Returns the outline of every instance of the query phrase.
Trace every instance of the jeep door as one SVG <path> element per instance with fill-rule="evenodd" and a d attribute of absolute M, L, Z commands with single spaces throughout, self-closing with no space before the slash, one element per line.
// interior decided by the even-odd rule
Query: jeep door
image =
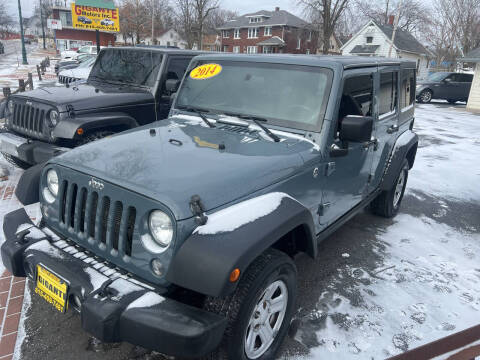
<path fill-rule="evenodd" d="M 377 70 L 376 67 L 349 70 L 344 73 L 342 97 L 338 100 L 335 123 L 330 135 L 328 145 L 329 151 L 324 190 L 324 201 L 321 208 L 320 224 L 329 225 L 346 213 L 366 197 L 368 182 L 371 166 L 373 148 L 367 143 L 353 142 L 343 143 L 339 138 L 339 130 L 343 119 L 348 115 L 361 116 L 373 116 L 373 105 L 374 76 Z M 343 149 L 338 151 L 334 149 Z"/>
<path fill-rule="evenodd" d="M 165 69 L 162 74 L 159 88 L 157 90 L 157 120 L 161 120 L 167 118 L 170 110 L 171 104 L 171 94 L 166 89 L 165 85 L 166 81 L 172 79 L 181 81 L 185 73 L 192 58 L 192 56 L 169 56 Z"/>
<path fill-rule="evenodd" d="M 373 159 L 370 174 L 369 192 L 374 191 L 379 184 L 391 151 L 395 141 L 398 130 L 399 104 L 399 86 L 400 66 L 385 66 L 379 67 L 378 72 L 375 76 L 375 89 L 374 124 L 373 135 L 376 140 L 376 144 L 372 150 Z M 415 89 L 414 85 L 411 89 Z"/>

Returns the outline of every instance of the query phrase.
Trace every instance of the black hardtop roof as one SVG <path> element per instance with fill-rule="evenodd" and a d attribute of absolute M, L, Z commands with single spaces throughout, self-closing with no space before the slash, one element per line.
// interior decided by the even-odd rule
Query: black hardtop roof
<path fill-rule="evenodd" d="M 165 53 L 175 55 L 173 54 L 187 55 L 191 55 L 195 56 L 207 53 L 205 51 L 189 50 L 180 49 L 174 48 L 164 48 L 144 46 L 137 46 L 139 47 L 131 46 L 117 46 L 115 47 L 111 47 L 103 48 L 102 51 L 109 50 L 119 50 L 142 51 L 148 51 Z"/>
<path fill-rule="evenodd" d="M 206 53 L 198 56 L 195 60 L 226 60 L 252 62 L 262 62 L 282 64 L 313 66 L 331 66 L 336 63 L 345 69 L 377 66 L 400 65 L 407 68 L 416 68 L 415 62 L 402 59 L 398 59 L 378 57 L 346 56 L 311 55 L 289 54 L 275 54 L 271 55 L 259 54 L 254 55 L 248 54 L 216 53 Z"/>

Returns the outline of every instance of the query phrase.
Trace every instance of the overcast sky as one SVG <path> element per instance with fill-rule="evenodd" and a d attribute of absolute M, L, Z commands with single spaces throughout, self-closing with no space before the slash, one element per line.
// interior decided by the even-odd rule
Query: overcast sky
<path fill-rule="evenodd" d="M 263 0 L 260 2 L 257 0 L 220 0 L 220 6 L 230 10 L 237 11 L 240 15 L 251 12 L 255 12 L 261 10 L 266 10 L 273 11 L 277 6 L 298 16 L 302 16 L 301 8 L 297 4 L 297 0 Z M 34 4 L 39 0 L 21 0 L 22 10 L 23 17 L 29 17 L 33 14 Z M 11 14 L 18 17 L 18 11 L 17 0 L 10 0 L 6 2 Z"/>

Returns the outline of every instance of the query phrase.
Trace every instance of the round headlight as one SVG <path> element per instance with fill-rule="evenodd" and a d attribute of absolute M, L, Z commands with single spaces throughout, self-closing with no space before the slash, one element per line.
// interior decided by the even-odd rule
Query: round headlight
<path fill-rule="evenodd" d="M 58 194 L 59 184 L 58 180 L 58 176 L 55 170 L 51 169 L 47 171 L 47 173 L 46 178 L 48 190 L 50 191 L 52 195 L 56 197 Z"/>
<path fill-rule="evenodd" d="M 51 110 L 49 114 L 49 116 L 50 122 L 52 126 L 56 126 L 58 122 L 59 118 L 59 114 L 58 111 L 54 110 Z"/>
<path fill-rule="evenodd" d="M 9 112 L 12 114 L 14 110 L 14 104 L 13 100 L 9 100 L 7 104 Z"/>
<path fill-rule="evenodd" d="M 173 225 L 171 220 L 169 216 L 163 212 L 158 210 L 154 210 L 150 215 L 149 220 L 149 225 L 151 233 L 154 239 L 160 246 L 164 247 L 168 247 L 172 241 L 173 235 Z"/>

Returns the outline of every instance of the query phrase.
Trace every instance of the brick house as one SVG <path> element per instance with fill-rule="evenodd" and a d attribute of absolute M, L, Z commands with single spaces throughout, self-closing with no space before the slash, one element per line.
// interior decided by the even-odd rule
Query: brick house
<path fill-rule="evenodd" d="M 267 11 L 263 10 L 258 12 L 240 16 L 228 21 L 217 29 L 221 32 L 221 51 L 225 52 L 246 53 L 282 53 L 305 54 L 314 54 L 317 52 L 318 36 L 318 32 L 313 29 L 310 24 L 292 14 L 277 7 L 274 11 Z"/>
<path fill-rule="evenodd" d="M 72 20 L 71 8 L 62 6 L 53 6 L 52 18 L 61 20 L 62 26 L 62 30 L 54 30 L 55 32 L 56 46 L 58 51 L 69 50 L 75 50 L 84 45 L 96 45 L 96 35 L 95 30 L 76 29 L 73 27 Z M 100 45 L 103 46 L 113 45 L 115 42 L 115 36 L 113 33 L 100 31 Z"/>

